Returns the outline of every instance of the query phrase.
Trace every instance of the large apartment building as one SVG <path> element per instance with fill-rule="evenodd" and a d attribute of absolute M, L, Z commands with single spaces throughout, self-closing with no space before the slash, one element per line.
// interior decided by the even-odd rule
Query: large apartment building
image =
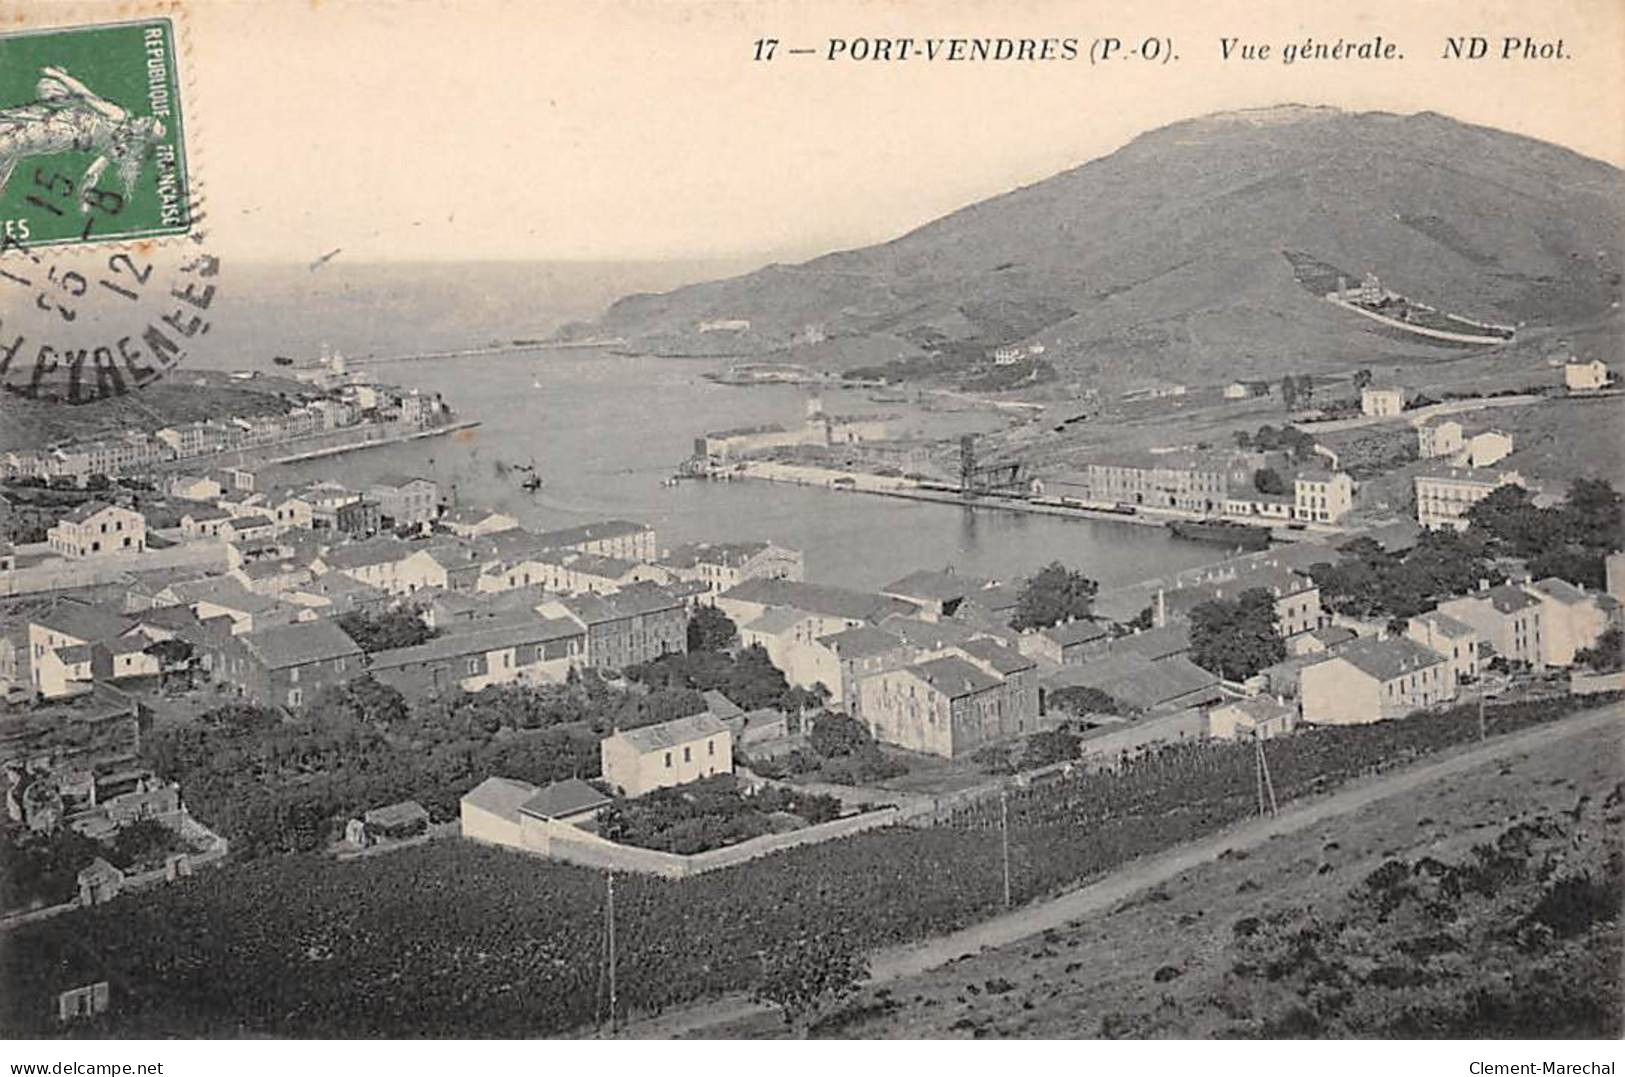
<path fill-rule="evenodd" d="M 1522 478 L 1517 472 L 1491 469 L 1467 469 L 1447 467 L 1417 474 L 1413 481 L 1416 501 L 1417 521 L 1428 529 L 1450 528 L 1459 531 L 1467 530 L 1469 509 L 1502 486 L 1522 483 Z"/>

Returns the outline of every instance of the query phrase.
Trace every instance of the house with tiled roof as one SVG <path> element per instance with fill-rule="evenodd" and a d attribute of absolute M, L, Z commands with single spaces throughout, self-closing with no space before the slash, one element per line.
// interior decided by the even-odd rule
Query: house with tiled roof
<path fill-rule="evenodd" d="M 614 733 L 600 742 L 601 769 L 604 780 L 628 797 L 638 797 L 656 789 L 680 785 L 718 774 L 732 773 L 732 736 L 725 723 L 708 712 L 657 724 Z"/>
<path fill-rule="evenodd" d="M 1410 618 L 1406 625 L 1406 636 L 1435 652 L 1448 661 L 1452 677 L 1459 683 L 1476 680 L 1480 672 L 1480 653 L 1483 636 L 1473 626 L 1436 610 Z"/>
<path fill-rule="evenodd" d="M 725 591 L 749 579 L 785 579 L 798 581 L 804 579 L 804 558 L 801 552 L 766 541 L 745 541 L 724 543 L 693 543 L 674 548 L 659 562 L 671 570 L 679 580 L 704 583 L 709 592 Z"/>
<path fill-rule="evenodd" d="M 443 634 L 418 645 L 375 652 L 368 656 L 367 667 L 374 678 L 398 689 L 409 698 L 422 698 L 460 691 L 476 691 L 492 685 L 562 683 L 570 671 L 586 665 L 587 638 L 585 628 L 567 618 L 546 618 L 527 611 L 507 619 L 490 619 L 458 624 Z"/>
<path fill-rule="evenodd" d="M 954 655 L 928 659 L 865 677 L 859 687 L 863 720 L 879 742 L 953 759 L 1020 733 L 1019 716 L 1005 709 L 1002 678 L 966 658 Z"/>
<path fill-rule="evenodd" d="M 781 579 L 750 579 L 717 596 L 716 605 L 738 624 L 749 623 L 771 608 L 790 607 L 826 617 L 825 634 L 866 623 L 877 625 L 890 616 L 912 617 L 918 609 L 915 605 L 893 597 L 828 585 Z"/>
<path fill-rule="evenodd" d="M 587 658 L 591 668 L 616 670 L 653 660 L 665 654 L 686 653 L 688 615 L 685 601 L 659 585 L 640 582 L 606 595 L 586 593 L 543 601 L 536 609 L 545 616 L 570 618 L 587 632 Z"/>
<path fill-rule="evenodd" d="M 205 653 L 205 667 L 217 683 L 235 685 L 243 695 L 264 705 L 297 708 L 312 702 L 326 687 L 353 679 L 364 673 L 361 648 L 331 620 L 320 619 L 289 625 L 262 629 L 218 639 Z"/>
<path fill-rule="evenodd" d="M 495 844 L 521 846 L 522 821 L 519 808 L 539 792 L 535 785 L 521 780 L 490 776 L 460 798 L 460 821 L 463 838 Z"/>
<path fill-rule="evenodd" d="M 71 599 L 62 599 L 29 616 L 28 635 L 28 655 L 31 684 L 36 692 L 48 699 L 78 694 L 89 690 L 93 679 L 93 645 L 113 640 L 126 633 L 133 625 L 132 619 L 97 606 Z"/>
<path fill-rule="evenodd" d="M 1304 721 L 1317 724 L 1364 724 L 1402 716 L 1450 701 L 1456 697 L 1456 682 L 1446 658 L 1412 639 L 1364 637 L 1340 648 L 1337 652 L 1303 668 L 1300 674 L 1300 703 Z"/>
<path fill-rule="evenodd" d="M 975 577 L 960 576 L 950 568 L 943 570 L 918 570 L 888 584 L 879 589 L 881 594 L 912 603 L 920 608 L 922 616 L 929 620 L 954 615 L 966 598 L 985 587 L 992 586 L 992 582 Z"/>
<path fill-rule="evenodd" d="M 1325 622 L 1318 587 L 1310 576 L 1290 569 L 1260 562 L 1256 567 L 1238 568 L 1233 574 L 1188 585 L 1180 584 L 1158 590 L 1152 607 L 1154 627 L 1162 627 L 1180 620 L 1188 620 L 1192 608 L 1207 602 L 1236 602 L 1244 592 L 1256 589 L 1267 591 L 1273 597 L 1277 630 L 1285 637 L 1320 627 Z"/>
<path fill-rule="evenodd" d="M 140 552 L 146 550 L 146 519 L 140 512 L 119 506 L 93 500 L 77 507 L 62 517 L 47 533 L 47 542 L 52 550 L 63 557 L 78 559 L 106 554 Z"/>
<path fill-rule="evenodd" d="M 1023 653 L 1047 662 L 1054 666 L 1076 665 L 1105 653 L 1111 641 L 1111 632 L 1105 623 L 1085 618 L 1078 618 L 1067 622 L 1025 633 L 1020 636 L 1018 644 Z"/>
<path fill-rule="evenodd" d="M 654 562 L 658 556 L 654 530 L 650 525 L 624 520 L 605 520 L 547 532 L 539 534 L 540 549 L 564 549 L 633 561 Z"/>
<path fill-rule="evenodd" d="M 1609 615 L 1600 599 L 1600 594 L 1556 577 L 1550 577 L 1524 585 L 1524 592 L 1541 604 L 1541 656 L 1544 664 L 1554 666 L 1570 666 L 1577 651 L 1593 646 L 1609 625 Z"/>
<path fill-rule="evenodd" d="M 1134 713 L 1165 713 L 1208 705 L 1220 697 L 1219 677 L 1180 655 L 1154 661 L 1132 651 L 1107 654 L 1074 666 L 1068 666 L 1041 679 L 1046 699 L 1045 710 L 1049 709 L 1048 696 L 1068 688 L 1092 688 L 1104 693 Z"/>
<path fill-rule="evenodd" d="M 873 674 L 904 665 L 913 659 L 915 651 L 901 636 L 867 624 L 856 627 L 819 637 L 809 651 L 809 674 L 830 693 L 830 706 L 861 720 L 862 701 L 859 686 L 863 679 Z"/>
<path fill-rule="evenodd" d="M 390 474 L 381 477 L 369 487 L 367 494 L 370 499 L 378 503 L 384 524 L 391 527 L 419 526 L 433 521 L 438 511 L 438 486 L 434 481 L 420 476 Z"/>
<path fill-rule="evenodd" d="M 1484 588 L 1470 595 L 1439 602 L 1438 612 L 1474 628 L 1497 656 L 1509 661 L 1526 663 L 1535 668 L 1544 667 L 1546 650 L 1543 635 L 1543 601 L 1510 583 Z"/>
<path fill-rule="evenodd" d="M 485 535 L 514 529 L 519 526 L 516 517 L 494 510 L 469 506 L 461 506 L 448 510 L 440 516 L 439 523 L 461 538 L 475 538 Z"/>
<path fill-rule="evenodd" d="M 1297 708 L 1275 697 L 1263 695 L 1226 701 L 1208 709 L 1208 736 L 1222 740 L 1247 739 L 1267 739 L 1288 733 L 1295 729 L 1299 720 Z"/>
<path fill-rule="evenodd" d="M 587 821 L 611 803 L 611 798 L 581 779 L 572 777 L 551 783 L 536 791 L 531 797 L 520 804 L 517 809 L 520 814 L 542 820 L 553 821 L 575 825 Z"/>

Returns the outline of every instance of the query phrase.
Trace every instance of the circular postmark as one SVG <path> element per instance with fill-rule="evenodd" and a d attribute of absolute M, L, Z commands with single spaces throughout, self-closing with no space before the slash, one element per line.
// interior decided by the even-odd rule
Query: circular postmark
<path fill-rule="evenodd" d="M 185 242 L 161 244 L 145 241 L 119 246 L 31 248 L 0 240 L 0 383 L 7 392 L 32 399 L 82 405 L 129 392 L 154 382 L 189 356 L 211 332 L 210 312 L 219 294 L 220 259 L 203 246 L 205 234 L 195 229 Z"/>
<path fill-rule="evenodd" d="M 182 361 L 206 338 L 219 286 L 220 259 L 205 249 L 188 168 L 174 22 L 165 15 L 126 22 L 0 33 L 0 389 L 31 399 L 80 405 L 149 385 Z"/>

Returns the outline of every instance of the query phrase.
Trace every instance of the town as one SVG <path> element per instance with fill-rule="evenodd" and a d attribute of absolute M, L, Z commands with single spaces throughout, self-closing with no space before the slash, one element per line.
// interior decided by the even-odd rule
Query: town
<path fill-rule="evenodd" d="M 1620 699 L 1625 587 L 1618 492 L 1600 479 L 1537 495 L 1501 463 L 1513 446 L 1503 431 L 1468 432 L 1449 414 L 1417 422 L 1411 518 L 1348 529 L 1356 485 L 1333 451 L 1292 426 L 1252 435 L 1229 462 L 1219 453 L 1112 455 L 1027 480 L 1032 502 L 1205 520 L 1216 559 L 1198 568 L 1108 588 L 1060 561 L 1004 581 L 926 565 L 870 592 L 808 580 L 801 551 L 747 535 L 665 547 L 653 526 L 617 518 L 537 532 L 504 512 L 459 503 L 431 477 L 401 474 L 355 489 L 333 479 L 279 487 L 275 467 L 160 468 L 216 449 L 198 426 L 154 435 L 173 451 L 160 461 L 82 445 L 8 457 L 10 489 L 74 492 L 40 542 L 0 548 L 0 646 L 8 871 L 2 927 L 9 930 L 275 852 L 319 853 L 343 862 L 458 839 L 597 870 L 680 879 L 883 828 L 953 826 L 1016 790 L 1062 789 L 1204 744 L 1256 746 L 1259 810 L 1276 802 L 1266 746 L 1394 720 L 1462 729 L 1452 714 L 1558 713 Z M 883 420 L 827 417 L 814 397 L 805 429 L 771 427 L 706 435 L 696 445 L 701 474 L 719 475 L 784 448 L 886 445 Z M 423 399 L 411 390 L 376 390 L 330 367 L 312 388 L 369 413 Z M 107 1006 L 100 982 L 58 985 L 63 1018 Z M 1361 414 L 1393 419 L 1407 408 L 1402 389 L 1363 385 Z M 1602 364 L 1570 364 L 1567 388 L 1579 394 L 1611 392 Z M 967 467 L 959 496 L 978 504 L 990 496 Z M 1229 531 L 1258 519 L 1263 543 Z"/>

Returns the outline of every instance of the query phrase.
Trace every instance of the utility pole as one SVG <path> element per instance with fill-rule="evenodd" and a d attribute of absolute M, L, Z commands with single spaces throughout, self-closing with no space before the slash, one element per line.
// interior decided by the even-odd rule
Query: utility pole
<path fill-rule="evenodd" d="M 607 894 L 606 903 L 606 935 L 610 1020 L 610 1032 L 612 1037 L 617 1034 L 617 994 L 615 933 L 614 892 L 613 870 L 606 875 Z"/>
<path fill-rule="evenodd" d="M 1268 811 L 1271 816 L 1278 815 L 1278 805 L 1263 745 L 1263 738 L 1255 731 L 1254 735 L 1259 811 L 1260 816 L 1265 814 L 1266 794 L 1268 801 Z"/>
<path fill-rule="evenodd" d="M 1004 909 L 1008 911 L 1012 904 L 1009 845 L 1008 791 L 1002 787 L 1000 792 L 1001 814 L 1001 834 L 1003 881 L 1003 899 Z"/>
<path fill-rule="evenodd" d="M 1481 686 L 1478 697 L 1478 714 L 1479 738 L 1481 742 L 1487 740 L 1487 730 L 1485 696 Z"/>

